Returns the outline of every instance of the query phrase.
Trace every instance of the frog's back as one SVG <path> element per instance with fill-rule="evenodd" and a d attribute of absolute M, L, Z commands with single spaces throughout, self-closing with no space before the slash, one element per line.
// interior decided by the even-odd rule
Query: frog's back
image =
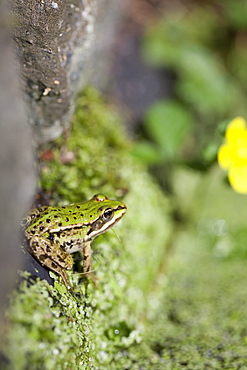
<path fill-rule="evenodd" d="M 46 212 L 49 208 L 48 206 L 44 206 L 42 207 L 35 208 L 31 210 L 30 210 L 22 220 L 21 223 L 21 224 L 25 230 L 26 229 L 31 225 L 37 222 L 41 218 L 43 214 L 48 213 Z"/>
<path fill-rule="evenodd" d="M 23 220 L 22 223 L 27 232 L 34 230 L 38 228 L 47 229 L 54 229 L 58 227 L 75 225 L 79 223 L 81 224 L 89 222 L 92 210 L 89 204 L 79 203 L 78 204 L 74 204 L 62 206 L 44 206 L 31 210 Z"/>
<path fill-rule="evenodd" d="M 98 194 L 91 199 L 85 202 L 62 206 L 44 206 L 31 210 L 23 220 L 22 224 L 27 232 L 36 232 L 39 228 L 39 232 L 43 232 L 47 230 L 53 230 L 62 227 L 72 226 L 76 225 L 80 226 L 85 226 L 95 221 L 107 208 L 122 209 L 127 208 L 124 204 L 118 201 L 107 199 L 103 194 Z"/>

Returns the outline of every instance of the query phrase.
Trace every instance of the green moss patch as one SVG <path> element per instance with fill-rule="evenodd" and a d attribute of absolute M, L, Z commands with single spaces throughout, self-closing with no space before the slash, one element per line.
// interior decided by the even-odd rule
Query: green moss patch
<path fill-rule="evenodd" d="M 80 274 L 70 274 L 70 278 L 75 289 L 76 297 L 67 292 L 57 278 L 54 289 L 44 281 L 38 281 L 28 288 L 24 281 L 18 290 L 12 294 L 7 315 L 10 323 L 5 353 L 12 362 L 10 369 L 103 369 L 116 368 L 127 369 L 136 363 L 147 317 L 155 317 L 157 310 L 158 296 L 163 289 L 165 280 L 160 272 L 160 266 L 166 252 L 166 241 L 170 234 L 169 203 L 157 185 L 147 173 L 146 169 L 132 158 L 130 141 L 124 133 L 120 120 L 115 111 L 108 106 L 93 89 L 88 89 L 84 94 L 78 97 L 77 105 L 68 139 L 61 138 L 43 148 L 39 155 L 41 172 L 40 186 L 51 199 L 51 204 L 66 204 L 85 200 L 100 192 L 110 198 L 121 199 L 127 206 L 128 210 L 122 221 L 114 227 L 115 233 L 110 231 L 96 239 L 93 244 L 93 266 L 97 279 L 97 287 L 91 282 L 79 282 Z"/>
<path fill-rule="evenodd" d="M 198 251 L 194 246 L 186 250 L 179 248 L 173 258 L 167 289 L 161 304 L 160 316 L 150 327 L 148 338 L 149 345 L 159 357 L 159 364 L 163 364 L 163 369 L 197 369 L 247 369 L 247 313 L 246 309 L 247 299 L 247 290 L 246 281 L 247 275 L 245 261 L 223 261 L 216 258 L 210 253 L 202 249 Z"/>

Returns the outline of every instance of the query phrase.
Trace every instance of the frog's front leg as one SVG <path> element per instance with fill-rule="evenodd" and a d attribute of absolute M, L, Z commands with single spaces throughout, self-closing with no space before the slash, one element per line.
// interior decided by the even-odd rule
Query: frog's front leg
<path fill-rule="evenodd" d="M 55 272 L 60 276 L 61 276 L 63 281 L 65 285 L 69 291 L 73 291 L 67 274 L 65 270 L 72 269 L 73 265 L 73 260 L 70 254 L 69 254 L 63 249 L 58 241 L 53 240 L 51 245 L 51 241 L 46 238 L 34 237 L 29 240 L 29 248 L 28 248 L 30 252 L 41 264 Z"/>
<path fill-rule="evenodd" d="M 92 272 L 92 255 L 91 242 L 89 242 L 85 244 L 81 252 L 82 254 L 83 262 L 82 260 L 83 272 L 86 277 L 89 277 Z"/>
<path fill-rule="evenodd" d="M 86 243 L 81 251 L 83 262 L 82 260 L 83 270 L 83 275 L 87 277 L 90 277 L 95 284 L 97 283 L 96 278 L 92 269 L 92 255 L 91 242 L 87 242 L 89 243 Z"/>

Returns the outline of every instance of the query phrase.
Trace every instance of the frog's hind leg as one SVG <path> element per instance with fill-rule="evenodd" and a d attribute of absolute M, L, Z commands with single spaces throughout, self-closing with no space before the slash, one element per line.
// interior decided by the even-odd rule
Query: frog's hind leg
<path fill-rule="evenodd" d="M 73 260 L 70 254 L 69 254 L 62 248 L 60 244 L 55 242 L 50 246 L 48 243 L 46 238 L 42 239 L 40 238 L 38 243 L 36 240 L 31 240 L 29 250 L 32 255 L 44 266 L 61 276 L 64 283 L 66 287 L 69 291 L 73 291 L 66 271 L 72 269 L 73 265 Z"/>

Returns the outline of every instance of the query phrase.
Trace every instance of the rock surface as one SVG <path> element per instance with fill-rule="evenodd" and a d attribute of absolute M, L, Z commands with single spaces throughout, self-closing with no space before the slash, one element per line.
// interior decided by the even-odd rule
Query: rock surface
<path fill-rule="evenodd" d="M 0 218 L 0 294 L 1 298 L 0 311 L 0 321 L 3 322 L 3 314 L 8 295 L 16 280 L 17 272 L 21 265 L 21 251 L 19 247 L 20 242 L 19 238 L 19 223 L 28 206 L 28 200 L 33 192 L 34 186 L 34 174 L 32 152 L 29 128 L 27 124 L 27 120 L 18 82 L 18 77 L 13 52 L 9 27 L 7 7 L 5 3 L 0 1 L 0 47 L 1 51 L 0 56 L 0 175 L 1 179 L 0 184 L 0 207 L 1 211 Z M 0 329 L 4 329 L 1 324 Z"/>
<path fill-rule="evenodd" d="M 19 0 L 11 0 L 10 4 L 14 26 L 13 28 L 16 51 L 20 65 L 23 88 L 28 105 L 29 121 L 33 128 L 34 137 L 37 144 L 42 144 L 55 138 L 69 126 L 69 121 L 74 108 L 73 99 L 77 91 L 91 81 L 92 75 L 95 82 L 104 75 L 98 63 L 99 59 L 103 67 L 104 55 L 107 55 L 118 17 L 123 2 L 108 0 L 90 0 L 86 1 L 76 0 L 46 0 L 39 2 L 32 0 L 23 1 Z"/>

